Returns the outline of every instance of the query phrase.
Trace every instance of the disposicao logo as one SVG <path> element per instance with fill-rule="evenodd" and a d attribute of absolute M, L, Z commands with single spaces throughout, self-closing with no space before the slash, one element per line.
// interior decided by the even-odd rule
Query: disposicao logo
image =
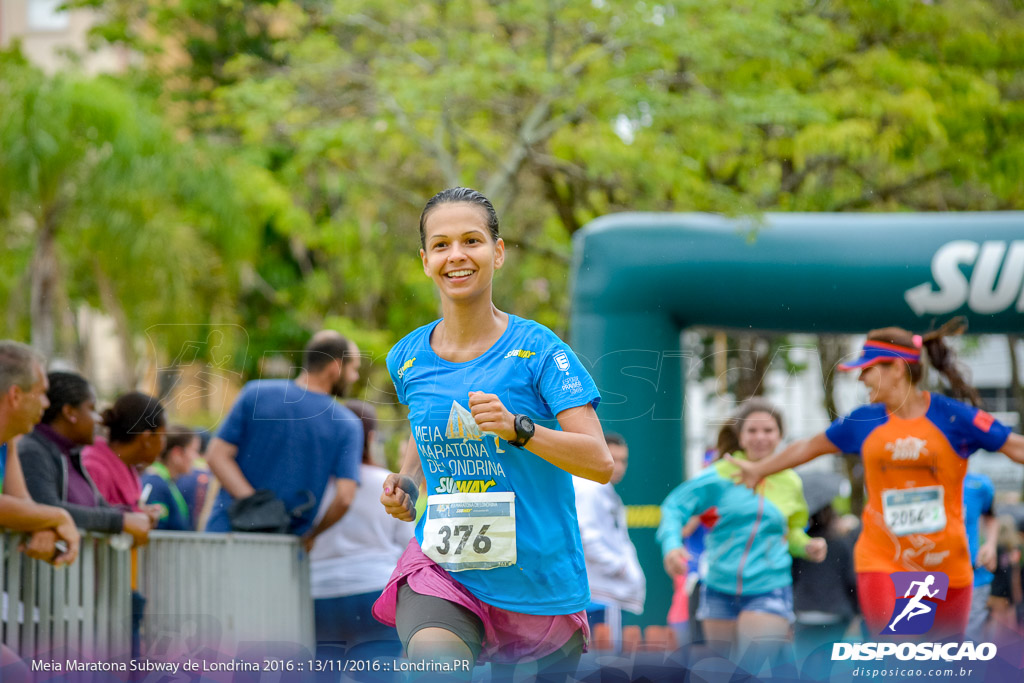
<path fill-rule="evenodd" d="M 909 635 L 920 635 L 928 632 L 934 624 L 938 602 L 946 599 L 949 586 L 948 576 L 942 572 L 897 572 L 890 575 L 896 591 L 895 605 L 888 622 L 879 635 L 886 636 Z M 880 660 L 888 656 L 894 656 L 900 660 L 987 661 L 995 657 L 998 648 L 992 643 L 967 642 L 873 642 L 853 643 L 841 642 L 833 644 L 831 660 Z"/>
<path fill-rule="evenodd" d="M 928 632 L 934 624 L 937 602 L 946 600 L 949 584 L 948 576 L 941 572 L 898 572 L 890 575 L 896 590 L 896 598 L 894 610 L 887 626 L 882 630 L 881 635 L 920 635 Z"/>

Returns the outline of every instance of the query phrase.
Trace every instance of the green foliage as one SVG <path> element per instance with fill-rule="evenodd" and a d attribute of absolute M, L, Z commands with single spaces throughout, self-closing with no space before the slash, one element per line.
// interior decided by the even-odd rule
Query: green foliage
<path fill-rule="evenodd" d="M 343 320 L 355 330 L 382 330 L 396 337 L 437 315 L 436 300 L 418 262 L 417 216 L 424 201 L 441 187 L 467 183 L 492 196 L 502 218 L 510 259 L 496 281 L 497 304 L 566 332 L 570 235 L 593 217 L 621 210 L 696 211 L 742 214 L 775 211 L 977 210 L 1022 208 L 1024 188 L 1024 6 L 1011 0 L 926 3 L 919 0 L 768 0 L 621 2 L 610 0 L 447 0 L 430 4 L 373 0 L 181 0 L 79 0 L 74 4 L 102 7 L 109 21 L 96 36 L 125 45 L 142 56 L 137 69 L 122 79 L 157 99 L 167 118 L 241 169 L 224 180 L 252 210 L 246 218 L 260 227 L 226 239 L 216 230 L 194 229 L 216 249 L 178 267 L 229 276 L 230 254 L 237 239 L 252 241 L 256 255 L 243 275 L 236 312 L 258 347 L 294 348 L 327 320 Z"/>
<path fill-rule="evenodd" d="M 29 315 L 28 297 L 37 280 L 29 270 L 42 267 L 33 257 L 48 234 L 55 240 L 59 283 L 33 315 L 59 317 L 61 308 L 85 302 L 126 322 L 125 334 L 137 335 L 154 326 L 162 326 L 161 351 L 171 354 L 209 325 L 237 322 L 231 303 L 238 289 L 238 269 L 253 258 L 258 244 L 251 226 L 282 209 L 262 202 L 271 192 L 248 198 L 242 190 L 253 181 L 262 181 L 265 191 L 277 184 L 265 171 L 216 154 L 203 144 L 180 140 L 148 103 L 112 78 L 87 79 L 70 73 L 47 78 L 15 54 L 3 54 L 3 77 L 0 81 L 0 238 L 5 252 L 2 293 L 17 326 Z M 48 340 L 32 340 L 47 346 Z"/>

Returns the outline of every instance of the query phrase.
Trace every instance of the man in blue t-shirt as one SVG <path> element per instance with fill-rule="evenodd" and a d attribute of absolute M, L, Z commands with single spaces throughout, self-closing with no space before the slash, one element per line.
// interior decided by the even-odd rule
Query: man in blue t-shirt
<path fill-rule="evenodd" d="M 206 527 L 206 531 L 233 531 L 228 512 L 233 500 L 243 500 L 262 490 L 269 490 L 282 501 L 292 517 L 288 532 L 304 536 L 307 549 L 318 534 L 340 519 L 346 512 L 355 494 L 363 446 L 362 423 L 352 412 L 336 401 L 358 377 L 359 350 L 339 333 L 324 330 L 314 336 L 304 351 L 302 370 L 296 380 L 259 380 L 246 385 L 207 451 L 208 465 L 220 482 L 221 488 Z M 335 477 L 336 497 L 314 529 L 313 522 L 330 477 Z"/>
<path fill-rule="evenodd" d="M 988 603 L 993 575 L 990 569 L 995 569 L 998 522 L 993 513 L 994 489 L 993 483 L 987 475 L 969 472 L 964 478 L 964 519 L 971 558 L 974 568 L 974 578 L 971 610 L 966 635 L 977 642 L 983 641 L 983 630 L 988 617 Z M 983 533 L 985 540 L 984 544 L 980 544 L 979 532 Z"/>

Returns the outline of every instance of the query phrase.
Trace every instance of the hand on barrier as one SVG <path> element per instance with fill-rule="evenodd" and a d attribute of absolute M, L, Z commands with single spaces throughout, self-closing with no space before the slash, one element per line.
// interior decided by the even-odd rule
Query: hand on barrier
<path fill-rule="evenodd" d="M 152 504 L 150 505 L 141 505 L 140 509 L 151 521 L 151 528 L 156 528 L 160 520 L 164 513 L 165 508 L 163 506 L 156 504 Z"/>
<path fill-rule="evenodd" d="M 50 556 L 44 559 L 55 566 L 69 565 L 76 559 L 79 551 L 81 537 L 77 527 L 70 514 L 61 509 L 62 518 L 59 524 L 52 529 L 58 538 L 54 548 L 50 548 Z M 60 541 L 66 546 L 62 551 Z"/>
<path fill-rule="evenodd" d="M 385 480 L 380 500 L 389 514 L 398 519 L 409 522 L 414 521 L 416 514 L 415 507 L 419 492 L 418 488 L 412 478 L 406 475 L 391 473 Z"/>
<path fill-rule="evenodd" d="M 48 562 L 54 559 L 57 553 L 57 535 L 55 531 L 51 529 L 46 529 L 29 534 L 26 539 L 19 545 L 18 550 L 22 552 L 31 558 Z"/>
<path fill-rule="evenodd" d="M 152 527 L 151 519 L 147 514 L 141 513 L 129 512 L 124 514 L 123 521 L 123 531 L 131 535 L 133 542 L 133 547 L 145 545 L 148 541 L 148 534 Z"/>

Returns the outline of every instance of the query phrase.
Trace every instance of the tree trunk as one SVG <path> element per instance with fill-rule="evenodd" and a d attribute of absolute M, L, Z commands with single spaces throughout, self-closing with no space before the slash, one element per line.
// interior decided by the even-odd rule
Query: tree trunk
<path fill-rule="evenodd" d="M 824 405 L 830 421 L 837 418 L 839 414 L 834 395 L 836 368 L 845 355 L 846 347 L 846 340 L 844 336 L 830 335 L 818 335 L 818 349 L 824 392 Z"/>
<path fill-rule="evenodd" d="M 58 263 L 56 247 L 56 228 L 52 213 L 47 213 L 40 222 L 38 238 L 30 269 L 30 309 L 31 345 L 48 359 L 54 355 L 56 336 L 56 324 L 55 303 L 57 299 L 58 277 Z"/>
<path fill-rule="evenodd" d="M 113 317 L 117 334 L 122 350 L 122 374 L 123 390 L 134 390 L 138 383 L 137 366 L 137 360 L 131 330 L 127 316 L 116 295 L 112 282 L 97 264 L 95 270 L 97 286 L 105 313 Z"/>
<path fill-rule="evenodd" d="M 818 335 L 818 347 L 821 372 L 824 389 L 824 406 L 830 420 L 834 420 L 840 415 L 834 397 L 836 369 L 846 354 L 846 337 L 839 335 Z M 863 469 L 859 458 L 846 453 L 842 459 L 845 471 L 851 485 L 851 512 L 859 516 L 862 512 L 865 502 Z"/>
<path fill-rule="evenodd" d="M 717 381 L 716 389 L 719 396 L 724 396 L 729 392 L 728 379 L 728 355 L 729 339 L 727 333 L 723 331 L 719 331 L 714 334 L 713 343 L 713 365 L 714 375 Z"/>
<path fill-rule="evenodd" d="M 751 334 L 744 334 L 737 337 L 738 355 L 738 361 L 736 367 L 738 373 L 735 391 L 737 402 L 741 402 L 755 396 L 761 396 L 764 392 L 764 378 L 771 361 L 770 353 L 771 345 L 771 340 L 766 336 Z"/>

